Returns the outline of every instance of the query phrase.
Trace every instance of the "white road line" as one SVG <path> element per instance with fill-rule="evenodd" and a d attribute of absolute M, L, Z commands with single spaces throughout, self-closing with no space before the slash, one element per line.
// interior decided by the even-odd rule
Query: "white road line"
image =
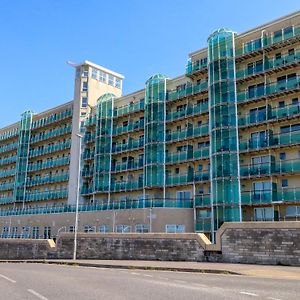
<path fill-rule="evenodd" d="M 32 289 L 28 289 L 27 291 L 32 294 L 36 296 L 38 298 L 42 300 L 47 300 L 49 299 L 45 297 L 39 293 Z"/>
<path fill-rule="evenodd" d="M 16 281 L 4 275 L 0 274 L 0 277 L 12 283 L 16 283 Z"/>
<path fill-rule="evenodd" d="M 136 275 L 140 275 L 138 273 L 132 272 L 129 274 Z"/>
<path fill-rule="evenodd" d="M 275 300 L 282 300 L 278 298 L 269 297 L 266 299 Z"/>
<path fill-rule="evenodd" d="M 242 294 L 250 296 L 257 297 L 258 295 L 254 293 L 242 291 L 239 293 Z"/>
<path fill-rule="evenodd" d="M 143 274 L 143 276 L 148 277 L 153 277 L 153 275 L 145 274 Z"/>

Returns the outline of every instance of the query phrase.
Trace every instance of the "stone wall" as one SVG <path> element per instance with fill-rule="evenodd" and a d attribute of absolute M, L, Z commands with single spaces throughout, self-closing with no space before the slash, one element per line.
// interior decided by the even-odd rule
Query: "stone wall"
<path fill-rule="evenodd" d="M 78 244 L 78 250 L 77 259 L 129 260 L 131 259 L 140 260 L 157 260 L 180 261 L 203 261 L 204 257 L 203 253 L 205 245 L 201 239 L 201 235 L 195 234 L 106 234 L 91 233 L 87 234 L 79 234 L 77 242 Z M 73 234 L 62 234 L 58 240 L 57 245 L 58 250 L 57 255 L 58 258 L 72 258 L 73 252 Z"/>
<path fill-rule="evenodd" d="M 246 222 L 244 223 L 237 223 L 225 224 L 221 227 L 217 237 L 221 244 L 222 258 L 223 262 L 239 263 L 260 264 L 287 265 L 300 266 L 300 222 L 270 222 L 260 223 Z"/>
<path fill-rule="evenodd" d="M 19 239 L 0 239 L 0 259 L 10 259 L 14 260 L 21 259 L 45 259 L 50 256 L 55 248 L 55 243 L 51 240 L 41 240 Z"/>

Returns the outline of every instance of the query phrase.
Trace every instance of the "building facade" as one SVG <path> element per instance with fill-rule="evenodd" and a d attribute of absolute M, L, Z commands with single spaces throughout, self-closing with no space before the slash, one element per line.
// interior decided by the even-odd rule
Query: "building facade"
<path fill-rule="evenodd" d="M 122 84 L 124 76 L 87 61 L 77 65 L 72 64 L 75 70 L 74 100 L 40 114 L 35 114 L 30 111 L 23 112 L 20 122 L 0 130 L 0 228 L 3 236 L 19 235 L 24 231 L 33 237 L 32 228 L 38 228 L 45 233 L 56 234 L 59 229 L 74 230 L 71 219 L 78 196 L 82 218 L 81 231 L 135 231 L 140 232 L 159 231 L 176 232 L 189 231 L 204 232 L 213 239 L 214 233 L 224 222 L 276 220 L 296 220 L 300 215 L 300 11 L 241 34 L 222 28 L 212 33 L 208 38 L 208 47 L 190 54 L 184 75 L 171 79 L 159 73 L 147 79 L 144 89 L 122 97 Z M 38 218 L 40 226 L 34 223 Z M 43 219 L 50 221 L 44 224 Z"/>

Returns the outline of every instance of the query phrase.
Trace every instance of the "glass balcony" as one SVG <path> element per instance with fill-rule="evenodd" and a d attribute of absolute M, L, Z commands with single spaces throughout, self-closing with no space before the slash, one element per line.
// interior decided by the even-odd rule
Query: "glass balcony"
<path fill-rule="evenodd" d="M 94 151 L 85 151 L 87 150 L 84 151 L 82 156 L 84 160 L 89 160 L 94 159 L 95 153 Z"/>
<path fill-rule="evenodd" d="M 93 188 L 83 185 L 80 190 L 81 191 L 81 195 L 85 195 L 92 194 L 93 192 Z"/>
<path fill-rule="evenodd" d="M 196 231 L 201 232 L 207 232 L 211 231 L 211 218 L 201 218 L 196 221 Z"/>
<path fill-rule="evenodd" d="M 166 115 L 166 120 L 168 121 L 172 121 L 187 117 L 190 117 L 195 115 L 202 114 L 208 112 L 208 102 L 204 102 L 193 106 L 188 106 L 184 109 L 179 111 L 171 112 Z"/>
<path fill-rule="evenodd" d="M 269 190 L 265 190 L 263 191 L 252 191 L 242 192 L 241 195 L 241 201 L 242 205 L 265 204 L 272 203 L 272 201 L 277 200 L 276 193 L 275 191 Z"/>
<path fill-rule="evenodd" d="M 166 185 L 170 185 L 170 186 L 182 184 L 190 184 L 196 182 L 200 182 L 209 180 L 209 172 L 207 171 L 203 171 L 199 172 L 192 173 L 194 172 L 192 172 L 185 174 L 171 175 L 167 174 L 166 179 Z"/>
<path fill-rule="evenodd" d="M 166 157 L 166 163 L 174 163 L 181 162 L 189 160 L 197 159 L 202 158 L 208 158 L 209 156 L 209 149 L 207 146 L 206 148 L 202 148 L 197 150 L 191 151 L 184 151 L 176 153 L 168 153 L 168 155 Z"/>
<path fill-rule="evenodd" d="M 17 156 L 9 156 L 11 157 L 4 158 L 0 160 L 0 166 L 9 164 L 14 163 L 16 162 Z"/>
<path fill-rule="evenodd" d="M 196 72 L 199 71 L 206 69 L 208 65 L 207 64 L 207 57 L 206 59 L 196 60 L 195 62 L 189 61 L 186 67 L 186 74 L 188 75 Z"/>
<path fill-rule="evenodd" d="M 92 177 L 94 174 L 94 170 L 92 169 L 83 169 L 81 173 L 82 177 Z"/>
<path fill-rule="evenodd" d="M 70 162 L 70 158 L 68 157 L 61 157 L 63 158 L 58 158 L 50 160 L 45 161 L 41 163 L 34 163 L 28 164 L 28 171 L 36 171 L 51 168 L 55 168 L 53 167 L 68 165 Z"/>
<path fill-rule="evenodd" d="M 113 128 L 113 135 L 117 135 L 121 134 L 138 130 L 143 129 L 144 129 L 144 120 L 140 120 L 140 121 L 133 122 L 129 122 L 127 126 L 118 126 Z"/>
<path fill-rule="evenodd" d="M 144 100 L 134 103 L 130 103 L 127 105 L 120 107 L 115 108 L 114 111 L 114 117 L 118 117 L 122 116 L 135 112 L 139 111 L 143 111 L 144 109 Z"/>
<path fill-rule="evenodd" d="M 288 202 L 299 202 L 300 204 L 300 187 L 296 187 L 294 188 L 285 188 L 279 191 L 277 191 L 277 201 Z"/>
<path fill-rule="evenodd" d="M 88 144 L 87 143 L 95 142 L 96 136 L 96 134 L 94 133 L 92 134 L 88 133 L 84 135 L 84 143 Z"/>
<path fill-rule="evenodd" d="M 5 184 L 0 184 L 0 191 L 4 191 L 13 190 L 14 188 L 14 183 L 3 183 Z"/>
<path fill-rule="evenodd" d="M 290 65 L 300 60 L 300 51 L 296 51 L 295 54 L 282 56 L 282 57 L 277 59 L 275 58 L 270 59 L 266 59 L 264 65 L 262 64 L 257 65 L 252 68 L 248 68 L 248 67 L 238 70 L 237 69 L 236 75 L 237 79 L 245 78 L 249 76 L 255 75 L 263 72 L 270 71 L 277 68 Z"/>
<path fill-rule="evenodd" d="M 32 122 L 32 129 L 40 128 L 41 127 L 63 120 L 67 118 L 72 117 L 73 113 L 73 110 L 70 108 L 55 114 L 51 114 L 50 116 L 37 120 Z"/>
<path fill-rule="evenodd" d="M 185 130 L 179 131 L 174 131 L 166 134 L 166 141 L 178 141 L 194 137 L 203 136 L 208 135 L 208 124 L 201 125 L 203 126 L 192 128 L 194 127 L 189 128 Z"/>
<path fill-rule="evenodd" d="M 3 132 L 5 133 L 0 134 L 0 141 L 12 138 L 18 136 L 19 132 L 19 129 L 12 129 L 14 130 Z"/>
<path fill-rule="evenodd" d="M 142 148 L 144 145 L 144 139 L 139 139 L 133 140 L 135 139 L 130 139 L 129 142 L 124 144 L 122 143 L 113 144 L 112 151 L 114 153 L 123 152 L 128 150 L 132 150 Z"/>
<path fill-rule="evenodd" d="M 42 177 L 33 177 L 31 180 L 30 177 L 27 181 L 26 185 L 29 186 L 34 186 L 46 184 L 62 182 L 70 180 L 69 179 L 69 175 L 68 173 L 64 173 L 64 174 L 55 175 Z"/>
<path fill-rule="evenodd" d="M 210 200 L 210 194 L 200 194 L 195 196 L 195 206 L 198 207 L 205 207 L 209 206 L 209 208 L 211 203 Z"/>
<path fill-rule="evenodd" d="M 54 191 L 36 192 L 27 192 L 25 197 L 25 201 L 34 201 L 45 200 L 49 200 L 62 199 L 67 198 L 68 194 L 68 191 L 66 190 L 52 190 Z"/>
<path fill-rule="evenodd" d="M 39 149 L 40 148 L 31 149 L 29 152 L 29 157 L 34 157 L 43 155 L 55 152 L 60 151 L 67 149 L 69 149 L 71 146 L 71 142 L 70 140 L 68 141 L 63 143 L 51 145 L 52 146 L 47 146 L 43 148 Z"/>
<path fill-rule="evenodd" d="M 182 98 L 200 93 L 208 90 L 208 83 L 207 81 L 203 81 L 198 84 L 194 85 L 191 84 L 187 85 L 185 89 L 177 90 L 171 90 L 167 91 L 167 101 L 171 101 L 176 100 Z"/>
<path fill-rule="evenodd" d="M 254 139 L 244 140 L 240 140 L 240 151 L 248 151 L 266 148 L 268 147 L 272 147 L 289 145 L 296 144 L 300 143 L 300 131 L 292 131 L 288 133 L 276 134 L 270 134 L 268 135 L 264 138 Z"/>
<path fill-rule="evenodd" d="M 128 162 L 118 162 L 114 165 L 112 167 L 112 171 L 115 172 L 127 171 L 142 168 L 143 166 L 143 161 L 132 161 Z"/>
<path fill-rule="evenodd" d="M 9 151 L 17 149 L 18 145 L 18 144 L 16 141 L 15 143 L 11 143 L 0 147 L 0 153 L 4 153 Z"/>
<path fill-rule="evenodd" d="M 31 141 L 31 143 L 33 143 L 49 139 L 50 138 L 59 136 L 64 135 L 72 132 L 72 127 L 70 124 L 68 127 L 56 129 L 50 132 L 42 132 L 42 133 L 38 135 L 32 136 Z"/>
<path fill-rule="evenodd" d="M 291 90 L 298 89 L 300 84 L 300 77 L 295 77 L 295 78 L 278 83 L 271 83 L 261 87 L 258 87 L 250 91 L 247 90 L 238 92 L 237 95 L 237 101 L 240 102 L 245 102 L 253 99 L 257 99 L 261 97 L 266 97 L 277 93 L 281 93 L 285 91 L 289 91 Z"/>
<path fill-rule="evenodd" d="M 14 201 L 13 197 L 12 196 L 10 197 L 1 197 L 0 200 L 0 204 L 7 204 L 15 202 Z"/>
<path fill-rule="evenodd" d="M 84 124 L 86 127 L 91 126 L 97 125 L 96 124 L 96 115 L 92 115 L 88 117 L 87 117 L 84 123 Z"/>
<path fill-rule="evenodd" d="M 128 182 L 122 181 L 124 182 L 112 182 L 111 187 L 111 191 L 114 192 L 125 191 L 129 191 L 133 190 L 142 189 L 143 187 L 143 182 L 141 181 L 126 181 Z"/>
<path fill-rule="evenodd" d="M 16 170 L 14 169 L 10 169 L 8 170 L 1 170 L 0 174 L 0 178 L 10 177 L 11 176 L 15 176 Z"/>

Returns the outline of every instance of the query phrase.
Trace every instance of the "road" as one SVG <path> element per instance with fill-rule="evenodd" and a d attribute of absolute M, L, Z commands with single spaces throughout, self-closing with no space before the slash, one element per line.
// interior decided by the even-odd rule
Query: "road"
<path fill-rule="evenodd" d="M 176 272 L 151 271 L 96 268 L 58 265 L 11 263 L 0 263 L 0 299 L 7 300 L 69 300 L 98 299 L 119 300 L 123 299 L 138 300 L 164 299 L 162 300 L 177 299 L 189 300 L 198 299 L 249 299 L 288 300 L 299 299 L 300 291 L 300 280 L 290 280 L 266 279 L 237 275 L 222 275 Z"/>

